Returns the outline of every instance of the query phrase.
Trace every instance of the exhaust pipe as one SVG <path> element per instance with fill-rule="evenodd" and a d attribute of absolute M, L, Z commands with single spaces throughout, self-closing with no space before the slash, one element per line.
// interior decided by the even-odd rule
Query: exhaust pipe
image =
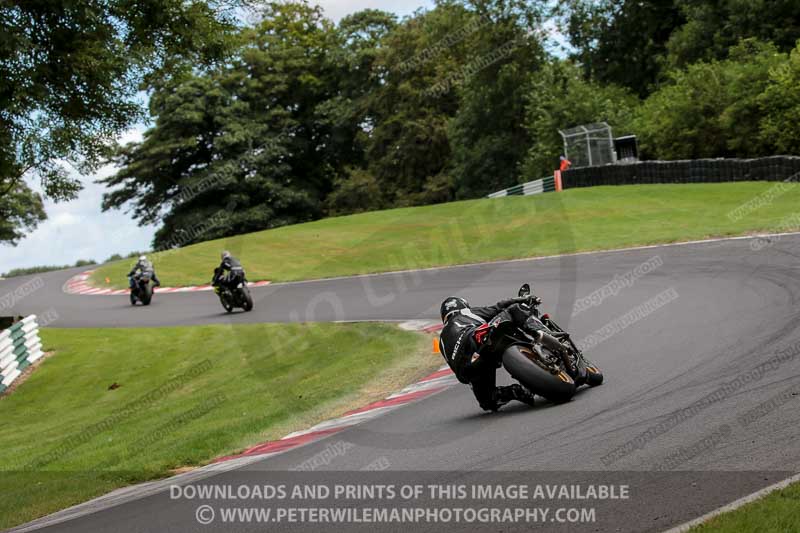
<path fill-rule="evenodd" d="M 544 331 L 540 330 L 536 332 L 537 340 L 544 346 L 554 352 L 559 354 L 564 351 L 564 346 L 555 337 Z"/>

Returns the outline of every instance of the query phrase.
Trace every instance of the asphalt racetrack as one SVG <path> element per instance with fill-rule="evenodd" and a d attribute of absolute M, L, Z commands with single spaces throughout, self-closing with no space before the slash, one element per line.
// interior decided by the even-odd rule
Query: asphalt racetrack
<path fill-rule="evenodd" d="M 416 272 L 274 285 L 254 290 L 255 311 L 227 316 L 213 293 L 157 295 L 149 308 L 131 308 L 125 296 L 73 296 L 62 293 L 62 286 L 77 270 L 40 275 L 45 284 L 13 307 L 16 314 L 49 313 L 55 327 L 127 327 L 276 321 L 397 320 L 436 318 L 441 299 L 452 294 L 466 297 L 476 306 L 514 295 L 521 282 L 530 282 L 549 313 L 578 340 L 592 337 L 594 345 L 586 354 L 605 371 L 605 385 L 581 392 L 568 404 L 556 406 L 543 402 L 533 408 L 511 404 L 496 414 L 481 413 L 466 386 L 457 386 L 320 441 L 283 454 L 252 461 L 202 482 L 231 485 L 276 483 L 304 479 L 340 483 L 408 480 L 441 483 L 498 483 L 520 478 L 532 483 L 603 484 L 629 485 L 629 499 L 613 502 L 567 501 L 539 503 L 535 505 L 597 507 L 593 523 L 567 523 L 544 520 L 536 524 L 452 523 L 313 525 L 306 523 L 220 523 L 219 510 L 211 525 L 198 524 L 198 499 L 171 497 L 169 490 L 144 496 L 134 490 L 113 500 L 95 504 L 94 511 L 61 523 L 39 522 L 46 530 L 74 532 L 340 530 L 377 531 L 508 530 L 607 531 L 661 531 L 694 518 L 800 471 L 800 395 L 800 338 L 800 236 L 780 236 L 768 242 L 743 239 L 441 269 Z M 574 303 L 647 262 L 657 267 L 573 317 Z M 333 442 L 348 448 L 311 473 L 292 472 L 295 467 L 331 447 Z M 0 296 L 33 278 L 0 281 Z M 361 471 L 377 461 L 387 469 L 381 473 Z M 482 505 L 507 504 L 484 498 Z"/>

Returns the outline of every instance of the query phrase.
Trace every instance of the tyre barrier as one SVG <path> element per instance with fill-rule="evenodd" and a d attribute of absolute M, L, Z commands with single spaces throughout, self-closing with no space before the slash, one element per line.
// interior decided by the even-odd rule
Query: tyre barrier
<path fill-rule="evenodd" d="M 622 164 L 577 168 L 562 172 L 563 189 L 609 185 L 708 183 L 747 181 L 800 181 L 800 157 L 788 156 L 773 156 L 753 159 L 708 159 L 665 161 L 645 161 L 629 164 Z"/>
<path fill-rule="evenodd" d="M 30 315 L 0 332 L 0 395 L 4 392 L 22 373 L 28 367 L 43 356 L 42 343 L 39 334 L 39 327 L 36 321 L 36 315 Z"/>

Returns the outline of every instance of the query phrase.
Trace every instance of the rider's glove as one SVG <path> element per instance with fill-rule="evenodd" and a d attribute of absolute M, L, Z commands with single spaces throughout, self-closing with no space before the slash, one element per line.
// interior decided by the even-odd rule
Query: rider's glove
<path fill-rule="evenodd" d="M 511 306 L 515 304 L 519 304 L 524 306 L 529 305 L 536 306 L 542 304 L 542 299 L 536 296 L 528 296 L 526 297 L 519 297 L 503 300 L 497 303 L 497 306 L 504 309 Z"/>
<path fill-rule="evenodd" d="M 518 297 L 500 301 L 497 304 L 497 306 L 503 309 L 511 306 L 515 304 L 523 304 L 528 302 L 529 297 Z"/>

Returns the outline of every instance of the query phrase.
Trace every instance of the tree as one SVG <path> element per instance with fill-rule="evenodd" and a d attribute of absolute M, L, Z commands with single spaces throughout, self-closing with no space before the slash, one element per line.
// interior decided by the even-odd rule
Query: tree
<path fill-rule="evenodd" d="M 532 141 L 522 167 L 522 181 L 530 181 L 552 174 L 558 163 L 558 155 L 563 153 L 563 142 L 558 131 L 579 125 L 598 122 L 607 122 L 618 136 L 632 133 L 632 122 L 640 102 L 632 93 L 623 87 L 585 80 L 579 67 L 568 61 L 552 60 L 536 73 L 529 90 L 525 115 L 525 126 Z"/>
<path fill-rule="evenodd" d="M 635 130 L 639 136 L 642 152 L 648 157 L 662 159 L 691 159 L 713 157 L 737 157 L 760 156 L 770 153 L 771 147 L 763 143 L 763 137 L 759 134 L 761 95 L 768 86 L 771 71 L 786 62 L 786 54 L 778 53 L 774 45 L 747 39 L 731 50 L 730 57 L 723 61 L 698 62 L 684 70 L 675 70 L 670 75 L 672 82 L 658 90 L 644 102 L 635 120 Z"/>
<path fill-rule="evenodd" d="M 673 32 L 685 22 L 685 15 L 674 0 L 641 1 L 637 0 L 569 0 L 563 10 L 564 23 L 571 44 L 576 50 L 572 58 L 580 63 L 587 78 L 603 83 L 611 83 L 628 88 L 641 97 L 647 96 L 661 80 L 668 42 Z"/>
<path fill-rule="evenodd" d="M 322 16 L 321 8 L 303 2 L 267 4 L 261 24 L 243 32 L 241 47 L 229 63 L 211 72 L 185 76 L 153 94 L 150 113 L 158 117 L 154 127 L 145 134 L 144 142 L 120 148 L 115 159 L 122 169 L 115 175 L 101 181 L 112 189 L 104 198 L 103 209 L 131 207 L 134 217 L 143 224 L 163 222 L 153 241 L 156 248 L 181 246 L 199 241 L 319 218 L 323 211 L 323 203 L 343 165 L 337 158 L 337 135 L 329 114 L 319 111 L 339 90 L 339 72 L 329 56 L 338 43 L 332 24 Z"/>
<path fill-rule="evenodd" d="M 482 196 L 518 182 L 520 164 L 532 142 L 522 121 L 531 77 L 544 60 L 544 52 L 540 38 L 534 31 L 541 22 L 545 7 L 537 2 L 522 2 L 502 0 L 483 0 L 474 2 L 478 16 L 492 21 L 485 31 L 477 32 L 470 37 L 471 56 L 464 70 L 464 83 L 459 86 L 460 107 L 449 125 L 450 142 L 453 153 L 451 166 L 457 198 L 470 198 Z"/>
<path fill-rule="evenodd" d="M 330 133 L 324 148 L 328 158 L 337 169 L 333 182 L 333 192 L 326 198 L 325 209 L 328 214 L 350 213 L 383 207 L 381 189 L 374 177 L 365 169 L 367 165 L 366 155 L 370 133 L 376 121 L 371 105 L 371 96 L 379 90 L 383 81 L 376 66 L 380 56 L 384 39 L 397 25 L 396 17 L 390 13 L 368 9 L 347 16 L 340 21 L 336 32 L 338 46 L 331 54 L 331 60 L 340 76 L 336 79 L 337 87 L 330 98 L 317 107 L 318 120 L 326 126 Z"/>
<path fill-rule="evenodd" d="M 682 68 L 702 60 L 725 59 L 731 49 L 742 39 L 750 38 L 772 42 L 779 51 L 787 52 L 791 50 L 800 36 L 800 4 L 795 0 L 675 0 L 686 22 L 670 36 L 668 44 L 668 60 L 670 68 Z"/>
<path fill-rule="evenodd" d="M 761 140 L 764 144 L 774 146 L 775 152 L 785 154 L 800 155 L 800 98 L 800 40 L 797 47 L 792 51 L 788 60 L 783 64 L 771 69 L 769 83 L 765 91 L 758 96 L 758 104 L 763 117 L 760 126 Z"/>
<path fill-rule="evenodd" d="M 86 0 L 79 2 L 64 0 L 5 0 L 0 3 L 0 200 L 9 193 L 16 196 L 6 204 L 35 205 L 42 201 L 21 184 L 25 178 L 38 176 L 44 195 L 55 201 L 74 199 L 81 187 L 80 182 L 65 170 L 60 162 L 66 162 L 85 172 L 95 169 L 104 157 L 106 144 L 141 116 L 137 90 L 155 86 L 186 68 L 222 57 L 233 16 L 225 9 L 242 4 L 235 0 L 204 1 L 199 0 Z M 20 220 L 21 229 L 33 229 L 42 218 L 38 215 Z M 9 235 L 20 235 L 13 226 Z"/>
<path fill-rule="evenodd" d="M 16 245 L 18 241 L 24 238 L 26 233 L 33 230 L 37 224 L 46 218 L 41 196 L 35 193 L 22 181 L 18 181 L 9 185 L 6 191 L 0 197 L 0 242 Z"/>
<path fill-rule="evenodd" d="M 447 201 L 455 197 L 477 197 L 496 185 L 515 182 L 518 162 L 524 155 L 528 140 L 520 119 L 524 106 L 524 85 L 543 54 L 538 37 L 530 31 L 541 17 L 542 8 L 536 3 L 513 0 L 439 1 L 435 9 L 416 13 L 388 33 L 380 44 L 372 73 L 380 82 L 365 99 L 368 109 L 363 135 L 366 139 L 365 166 L 354 170 L 351 178 L 339 182 L 333 199 L 340 202 L 346 196 L 338 193 L 361 185 L 379 192 L 366 207 L 405 206 Z"/>
<path fill-rule="evenodd" d="M 446 200 L 451 197 L 451 181 L 447 169 L 451 154 L 446 122 L 457 110 L 457 94 L 438 92 L 435 87 L 438 71 L 450 72 L 464 52 L 465 36 L 477 30 L 476 17 L 461 5 L 443 3 L 431 11 L 418 13 L 395 28 L 382 40 L 372 74 L 380 82 L 365 99 L 368 117 L 364 133 L 366 141 L 366 168 L 355 172 L 351 180 L 375 182 L 380 195 L 373 198 L 367 208 L 417 205 Z"/>

